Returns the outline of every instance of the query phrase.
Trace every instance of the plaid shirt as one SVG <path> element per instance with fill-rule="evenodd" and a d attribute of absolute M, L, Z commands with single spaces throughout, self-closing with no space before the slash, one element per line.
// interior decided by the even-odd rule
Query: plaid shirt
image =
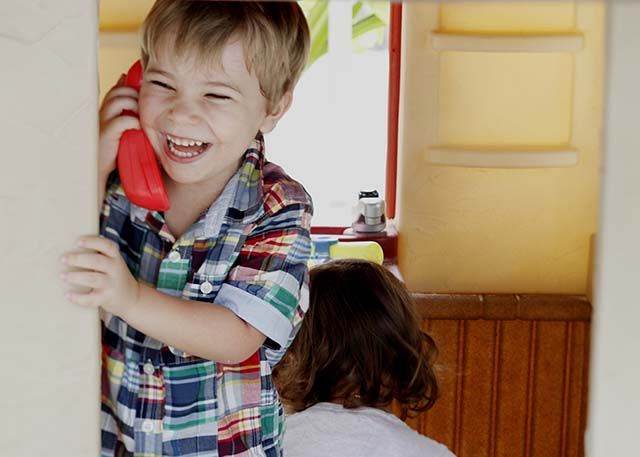
<path fill-rule="evenodd" d="M 284 417 L 282 407 L 272 382 L 271 371 L 290 343 L 308 306 L 308 279 L 307 262 L 310 251 L 311 199 L 302 186 L 290 178 L 276 165 L 264 161 L 262 139 L 247 150 L 241 167 L 206 213 L 177 241 L 170 234 L 160 213 L 140 208 L 128 202 L 115 172 L 109 184 L 101 219 L 101 233 L 119 244 L 121 253 L 134 277 L 164 293 L 184 299 L 215 303 L 226 307 L 267 336 L 265 344 L 249 359 L 239 364 L 228 365 L 191 356 L 138 331 L 119 318 L 107 313 L 103 315 L 102 423 L 102 456 L 280 456 Z"/>

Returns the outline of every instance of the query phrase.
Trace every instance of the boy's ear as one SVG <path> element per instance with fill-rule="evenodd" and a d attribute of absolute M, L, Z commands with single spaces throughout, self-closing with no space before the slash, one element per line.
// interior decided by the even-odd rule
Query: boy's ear
<path fill-rule="evenodd" d="M 270 113 L 268 113 L 259 129 L 261 133 L 267 133 L 273 130 L 282 116 L 287 112 L 291 105 L 293 97 L 292 92 L 288 91 L 281 98 L 272 108 Z"/>

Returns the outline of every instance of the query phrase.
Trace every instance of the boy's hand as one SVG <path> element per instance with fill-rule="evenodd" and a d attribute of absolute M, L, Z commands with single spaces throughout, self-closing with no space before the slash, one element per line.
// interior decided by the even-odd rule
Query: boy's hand
<path fill-rule="evenodd" d="M 140 129 L 140 124 L 138 118 L 130 115 L 123 115 L 121 111 L 126 110 L 138 113 L 138 92 L 133 88 L 124 86 L 124 74 L 118 82 L 105 96 L 100 111 L 99 170 L 100 174 L 105 177 L 116 168 L 116 160 L 119 142 L 121 136 L 124 131 L 131 129 Z"/>
<path fill-rule="evenodd" d="M 87 252 L 66 254 L 62 260 L 64 264 L 77 270 L 62 273 L 61 279 L 71 285 L 89 288 L 88 292 L 69 292 L 66 297 L 72 302 L 79 305 L 94 307 L 100 307 L 111 313 L 122 317 L 122 314 L 137 304 L 140 286 L 130 272 L 120 254 L 118 246 L 110 240 L 101 236 L 88 236 L 80 238 L 77 246 L 87 249 Z"/>

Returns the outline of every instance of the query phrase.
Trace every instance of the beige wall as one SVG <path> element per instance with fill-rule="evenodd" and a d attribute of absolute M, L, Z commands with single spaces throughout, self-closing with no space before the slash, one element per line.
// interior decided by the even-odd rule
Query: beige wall
<path fill-rule="evenodd" d="M 640 347 L 640 334 L 637 328 L 640 318 L 640 307 L 638 303 L 638 282 L 640 278 L 640 143 L 638 110 L 640 106 L 640 92 L 638 84 L 640 80 L 640 36 L 638 26 L 640 22 L 640 4 L 633 2 L 612 2 L 609 10 L 608 31 L 608 97 L 605 123 L 603 196 L 602 201 L 601 234 L 599 238 L 594 317 L 587 450 L 587 457 L 627 457 L 638 454 L 640 422 L 640 369 L 637 362 L 637 354 Z"/>
<path fill-rule="evenodd" d="M 98 455 L 99 429 L 99 326 L 96 312 L 66 303 L 58 276 L 61 270 L 60 258 L 80 234 L 95 233 L 97 228 L 96 157 L 97 121 L 96 25 L 97 19 L 96 2 L 81 0 L 46 0 L 34 2 L 3 0 L 0 9 L 0 54 L 2 61 L 0 92 L 0 135 L 3 140 L 3 162 L 0 168 L 0 274 L 2 289 L 0 300 L 0 357 L 3 366 L 0 381 L 0 455 L 13 457 L 56 456 L 74 457 Z"/>
<path fill-rule="evenodd" d="M 142 22 L 155 0 L 138 0 L 134 1 L 126 0 L 100 0 L 99 5 L 99 13 L 100 17 L 99 22 L 101 30 L 118 31 L 127 31 L 136 30 Z"/>
<path fill-rule="evenodd" d="M 407 3 L 404 8 L 398 222 L 400 231 L 400 268 L 410 287 L 416 291 L 457 292 L 586 293 L 589 281 L 590 239 L 597 229 L 598 178 L 602 108 L 603 36 L 604 5 L 600 2 L 562 2 L 461 3 Z M 487 37 L 496 36 L 499 49 L 491 52 L 460 52 L 460 46 L 484 46 Z M 542 35 L 544 39 L 520 39 L 518 35 Z M 504 52 L 508 47 L 516 48 L 521 52 Z M 558 52 L 540 52 L 550 47 Z"/>
<path fill-rule="evenodd" d="M 100 0 L 100 17 L 99 24 L 100 28 L 99 43 L 99 72 L 100 100 L 104 95 L 116 82 L 121 74 L 126 72 L 131 65 L 140 57 L 139 27 L 147 13 L 153 4 L 155 0 Z"/>

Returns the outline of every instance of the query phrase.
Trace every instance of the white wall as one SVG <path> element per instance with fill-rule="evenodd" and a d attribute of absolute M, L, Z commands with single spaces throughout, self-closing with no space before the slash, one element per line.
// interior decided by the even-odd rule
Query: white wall
<path fill-rule="evenodd" d="M 0 342 L 0 455 L 10 457 L 56 456 L 74 457 L 98 455 L 99 429 L 99 327 L 96 313 L 66 303 L 59 279 L 61 253 L 71 248 L 77 235 L 95 232 L 97 227 L 96 192 L 97 77 L 96 67 L 97 2 L 84 0 L 1 0 L 0 7 L 0 135 L 2 139 L 2 159 L 0 163 Z"/>
<path fill-rule="evenodd" d="M 609 1 L 608 84 L 607 112 L 605 116 L 604 161 L 604 177 L 595 297 L 589 415 L 587 437 L 587 457 L 629 457 L 640 453 L 640 365 L 637 360 L 640 347 L 640 304 L 637 300 L 640 282 L 640 106 L 640 3 L 633 1 Z"/>

